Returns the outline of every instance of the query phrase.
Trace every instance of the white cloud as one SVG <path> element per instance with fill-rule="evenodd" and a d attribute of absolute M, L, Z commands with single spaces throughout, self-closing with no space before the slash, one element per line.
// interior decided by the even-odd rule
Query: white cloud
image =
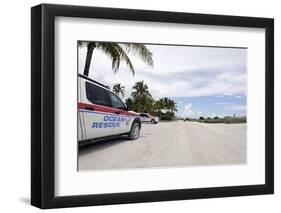
<path fill-rule="evenodd" d="M 211 113 L 211 118 L 213 118 L 217 116 L 217 114 L 215 113 Z"/>
<path fill-rule="evenodd" d="M 228 102 L 217 102 L 213 104 L 217 105 L 226 105 L 230 103 Z"/>
<path fill-rule="evenodd" d="M 203 113 L 199 111 L 197 112 L 198 111 L 193 111 L 192 108 L 192 103 L 188 103 L 190 104 L 185 105 L 183 109 L 182 113 L 179 114 L 179 117 L 183 117 L 196 118 L 201 117 L 199 116 Z"/>
<path fill-rule="evenodd" d="M 246 95 L 246 49 L 219 48 L 170 46 L 158 45 L 147 45 L 153 54 L 154 62 L 154 68 L 150 68 L 133 55 L 130 55 L 136 73 L 134 77 L 129 69 L 123 64 L 121 64 L 118 73 L 114 74 L 111 67 L 111 61 L 102 52 L 95 50 L 94 52 L 90 69 L 90 77 L 105 84 L 111 86 L 116 83 L 120 83 L 124 85 L 126 90 L 126 98 L 130 95 L 132 86 L 138 81 L 144 80 L 153 96 L 157 99 L 165 96 L 172 97 L 187 97 L 210 96 L 233 96 Z M 79 48 L 79 72 L 83 73 L 86 52 L 86 48 Z"/>

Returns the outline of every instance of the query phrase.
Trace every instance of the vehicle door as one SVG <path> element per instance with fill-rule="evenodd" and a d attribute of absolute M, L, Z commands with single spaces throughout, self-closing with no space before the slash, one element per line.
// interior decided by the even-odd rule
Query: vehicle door
<path fill-rule="evenodd" d="M 128 115 L 128 113 L 126 109 L 126 106 L 120 98 L 115 94 L 111 92 L 109 92 L 109 95 L 111 100 L 112 106 L 114 109 L 114 114 L 116 115 L 115 119 L 116 125 L 119 127 L 113 128 L 113 130 L 115 134 L 126 133 L 130 131 L 131 125 L 132 122 L 134 118 L 133 117 Z"/>
<path fill-rule="evenodd" d="M 141 121 L 144 122 L 150 122 L 150 118 L 147 114 L 143 113 L 140 114 L 141 118 Z"/>
<path fill-rule="evenodd" d="M 109 92 L 105 89 L 97 85 L 87 81 L 85 83 L 86 99 L 89 101 L 80 108 L 83 108 L 84 122 L 86 137 L 88 139 L 93 139 L 112 135 L 113 131 L 108 124 L 107 117 L 112 115 L 111 100 L 109 96 Z"/>

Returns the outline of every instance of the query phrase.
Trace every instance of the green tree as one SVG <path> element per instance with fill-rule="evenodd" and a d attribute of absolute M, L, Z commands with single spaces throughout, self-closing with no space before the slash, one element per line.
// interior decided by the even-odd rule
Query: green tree
<path fill-rule="evenodd" d="M 161 110 L 165 110 L 170 112 L 173 113 L 177 111 L 177 106 L 175 101 L 170 99 L 166 97 L 159 99 L 158 104 L 161 109 Z"/>
<path fill-rule="evenodd" d="M 113 87 L 112 91 L 118 95 L 124 97 L 125 87 L 123 86 L 119 83 L 117 85 L 116 83 Z"/>
<path fill-rule="evenodd" d="M 170 99 L 168 101 L 168 110 L 173 113 L 176 112 L 177 112 L 177 106 L 175 101 Z"/>
<path fill-rule="evenodd" d="M 132 99 L 133 98 L 127 98 L 125 101 L 125 103 L 128 109 L 131 110 L 135 111 L 134 102 Z"/>
<path fill-rule="evenodd" d="M 149 112 L 152 102 L 152 97 L 148 89 L 148 86 L 143 82 L 145 81 L 139 81 L 138 83 L 137 81 L 133 87 L 133 91 L 131 95 L 132 95 L 133 101 L 135 106 L 135 110 L 138 112 Z"/>
<path fill-rule="evenodd" d="M 164 110 L 166 110 L 166 102 L 164 98 L 160 98 L 162 99 L 159 99 L 158 103 L 161 111 Z"/>
<path fill-rule="evenodd" d="M 159 111 L 160 113 L 163 108 L 163 105 L 161 101 L 159 100 L 155 101 L 154 100 L 153 106 L 153 110 L 159 113 Z"/>
<path fill-rule="evenodd" d="M 107 42 L 85 42 L 81 41 L 77 43 L 80 47 L 82 46 L 86 46 L 87 48 L 87 52 L 85 62 L 84 70 L 83 74 L 88 77 L 92 58 L 93 51 L 96 49 L 101 51 L 107 55 L 112 61 L 112 68 L 114 72 L 117 72 L 119 68 L 120 64 L 121 61 L 126 62 L 125 63 L 129 68 L 132 72 L 134 75 L 135 71 L 135 70 L 131 61 L 128 55 L 128 53 L 132 53 L 141 59 L 142 61 L 150 66 L 153 66 L 153 61 L 152 54 L 146 46 L 142 44 L 125 43 Z"/>

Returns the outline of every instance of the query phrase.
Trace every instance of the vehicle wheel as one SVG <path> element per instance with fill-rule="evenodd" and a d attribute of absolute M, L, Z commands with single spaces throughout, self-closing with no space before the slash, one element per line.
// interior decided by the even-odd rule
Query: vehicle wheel
<path fill-rule="evenodd" d="M 128 137 L 130 140 L 134 140 L 139 138 L 140 130 L 140 124 L 136 122 L 134 122 L 131 129 L 130 134 L 129 132 Z"/>
<path fill-rule="evenodd" d="M 156 122 L 153 118 L 151 121 L 152 124 L 155 124 Z"/>

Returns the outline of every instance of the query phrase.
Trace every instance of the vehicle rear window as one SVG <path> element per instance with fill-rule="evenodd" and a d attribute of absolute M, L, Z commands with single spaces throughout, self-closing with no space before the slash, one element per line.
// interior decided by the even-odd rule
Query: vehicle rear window
<path fill-rule="evenodd" d="M 144 117 L 148 117 L 148 115 L 143 113 L 141 113 L 140 116 Z"/>
<path fill-rule="evenodd" d="M 93 84 L 88 82 L 84 82 L 86 83 L 86 94 L 87 98 L 91 103 L 96 104 L 107 106 L 110 106 L 111 108 L 111 101 L 109 97 L 109 92 L 107 90 Z"/>

